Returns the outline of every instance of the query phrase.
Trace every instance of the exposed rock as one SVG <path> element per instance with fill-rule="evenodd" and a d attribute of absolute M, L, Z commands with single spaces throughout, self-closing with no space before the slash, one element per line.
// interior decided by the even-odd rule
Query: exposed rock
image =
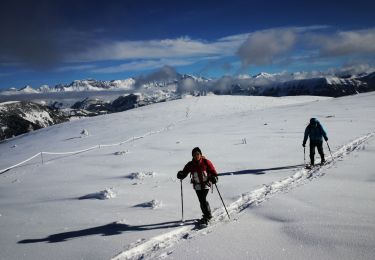
<path fill-rule="evenodd" d="M 0 103 L 0 140 L 8 138 L 22 134 L 35 130 L 63 122 L 69 120 L 58 112 L 54 111 L 48 107 L 40 105 L 35 103 L 22 101 L 23 102 L 10 102 Z"/>

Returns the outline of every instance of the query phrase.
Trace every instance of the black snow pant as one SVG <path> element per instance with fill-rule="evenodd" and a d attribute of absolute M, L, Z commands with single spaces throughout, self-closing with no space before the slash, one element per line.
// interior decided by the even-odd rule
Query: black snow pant
<path fill-rule="evenodd" d="M 311 165 L 314 165 L 315 147 L 316 147 L 321 158 L 321 162 L 323 162 L 325 161 L 323 149 L 323 141 L 310 141 L 310 155 Z"/>
<path fill-rule="evenodd" d="M 203 218 L 210 219 L 212 218 L 210 206 L 207 200 L 206 199 L 207 195 L 209 191 L 209 189 L 206 189 L 202 190 L 196 190 L 196 193 L 198 197 L 200 204 L 201 209 L 203 214 Z"/>

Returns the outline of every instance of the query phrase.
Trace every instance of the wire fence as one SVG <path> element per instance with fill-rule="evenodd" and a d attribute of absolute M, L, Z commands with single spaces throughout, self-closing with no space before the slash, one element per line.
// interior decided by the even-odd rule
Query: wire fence
<path fill-rule="evenodd" d="M 81 150 L 76 151 L 60 152 L 45 152 L 43 151 L 36 154 L 30 157 L 23 161 L 16 164 L 0 170 L 0 174 L 1 174 L 8 171 L 12 169 L 20 166 L 40 156 L 42 164 L 44 163 L 44 159 L 43 155 L 69 155 L 82 153 L 101 148 L 118 146 L 134 141 L 159 133 L 169 130 L 170 128 L 176 124 L 186 120 L 188 119 L 183 119 L 170 124 L 169 125 L 158 130 L 152 131 L 140 136 L 135 136 L 128 139 L 127 140 L 112 144 L 99 144 L 92 147 Z"/>

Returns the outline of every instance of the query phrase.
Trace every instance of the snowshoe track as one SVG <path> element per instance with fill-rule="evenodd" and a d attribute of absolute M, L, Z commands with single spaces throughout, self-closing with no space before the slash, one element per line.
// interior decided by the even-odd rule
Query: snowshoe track
<path fill-rule="evenodd" d="M 259 204 L 278 193 L 285 192 L 311 181 L 312 179 L 324 176 L 323 170 L 331 167 L 344 157 L 354 151 L 361 149 L 367 140 L 375 136 L 375 131 L 358 138 L 341 147 L 335 152 L 331 156 L 327 157 L 327 162 L 322 166 L 316 167 L 310 170 L 303 168 L 292 175 L 279 181 L 276 181 L 250 192 L 242 194 L 238 200 L 226 206 L 232 217 L 236 218 L 240 212 L 250 206 Z M 213 218 L 207 228 L 202 229 L 198 229 L 193 225 L 183 226 L 171 231 L 154 237 L 145 242 L 138 244 L 133 247 L 114 256 L 111 260 L 140 259 L 159 259 L 171 253 L 167 249 L 184 240 L 193 238 L 198 235 L 203 235 L 211 232 L 215 226 L 223 223 L 223 221 L 228 219 L 224 207 L 213 211 Z"/>

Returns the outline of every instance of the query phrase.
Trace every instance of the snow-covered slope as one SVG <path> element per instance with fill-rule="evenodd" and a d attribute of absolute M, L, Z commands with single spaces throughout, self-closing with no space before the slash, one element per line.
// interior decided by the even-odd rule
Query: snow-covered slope
<path fill-rule="evenodd" d="M 147 259 L 169 258 L 174 259 L 260 259 L 277 257 L 281 259 L 315 259 L 344 258 L 347 251 L 347 258 L 367 258 L 375 253 L 373 248 L 375 224 L 374 203 L 361 204 L 363 200 L 370 201 L 374 198 L 372 161 L 374 143 L 375 119 L 369 115 L 374 113 L 375 92 L 341 98 L 301 97 L 283 97 L 209 96 L 188 98 L 142 107 L 124 112 L 64 123 L 43 129 L 0 143 L 0 169 L 7 168 L 33 156 L 38 155 L 24 164 L 0 174 L 0 259 L 7 259 Z M 197 198 L 188 180 L 183 181 L 185 225 L 180 227 L 181 214 L 180 185 L 175 175 L 191 158 L 191 149 L 198 145 L 221 174 L 218 186 L 231 214 L 231 221 L 227 221 L 220 199 L 216 191 L 208 197 L 215 216 L 214 225 L 198 232 L 188 221 L 201 216 Z M 327 130 L 334 160 L 325 167 L 310 174 L 303 169 L 303 149 L 301 145 L 304 129 L 310 117 L 318 117 Z M 357 173 L 350 165 L 363 165 Z M 356 214 L 350 213 L 347 209 L 355 209 Z M 325 145 L 327 159 L 331 159 Z M 357 196 L 357 189 L 361 190 L 361 196 Z"/>

